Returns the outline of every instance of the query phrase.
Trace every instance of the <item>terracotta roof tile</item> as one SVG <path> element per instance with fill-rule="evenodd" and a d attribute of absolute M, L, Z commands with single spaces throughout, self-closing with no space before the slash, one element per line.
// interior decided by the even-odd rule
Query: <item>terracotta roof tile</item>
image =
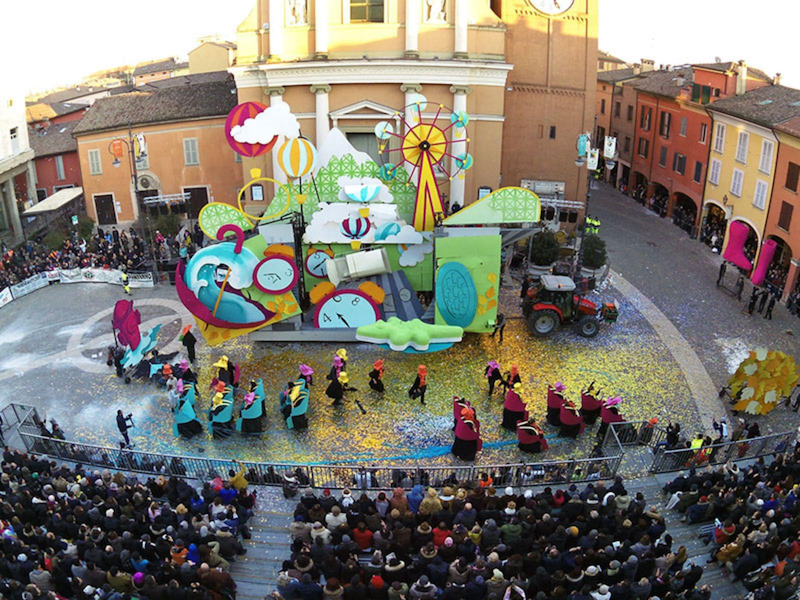
<path fill-rule="evenodd" d="M 753 90 L 744 94 L 720 100 L 708 106 L 709 110 L 721 112 L 766 127 L 771 127 L 800 116 L 800 90 L 778 85 L 772 85 Z"/>
<path fill-rule="evenodd" d="M 79 121 L 71 121 L 66 123 L 52 124 L 48 127 L 37 130 L 33 128 L 29 128 L 29 141 L 31 148 L 34 150 L 36 158 L 41 157 L 62 154 L 68 152 L 77 151 L 77 141 L 73 136 L 73 130 Z"/>

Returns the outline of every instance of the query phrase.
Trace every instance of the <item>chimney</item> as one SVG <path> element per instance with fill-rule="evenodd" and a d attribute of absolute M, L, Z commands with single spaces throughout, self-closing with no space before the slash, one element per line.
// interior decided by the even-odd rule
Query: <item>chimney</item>
<path fill-rule="evenodd" d="M 637 76 L 641 74 L 642 70 L 642 65 L 639 63 L 635 63 L 633 66 L 633 75 Z"/>
<path fill-rule="evenodd" d="M 641 59 L 641 72 L 650 72 L 655 70 L 655 64 L 654 60 L 648 59 Z"/>
<path fill-rule="evenodd" d="M 774 85 L 780 85 L 781 79 L 781 73 L 776 73 L 775 77 L 773 78 L 772 83 Z"/>
<path fill-rule="evenodd" d="M 676 83 L 679 88 L 683 88 L 686 84 L 686 79 L 683 75 L 679 75 L 676 79 Z"/>
<path fill-rule="evenodd" d="M 736 83 L 736 95 L 742 95 L 746 93 L 747 89 L 747 66 L 745 60 L 739 60 L 738 67 Z"/>

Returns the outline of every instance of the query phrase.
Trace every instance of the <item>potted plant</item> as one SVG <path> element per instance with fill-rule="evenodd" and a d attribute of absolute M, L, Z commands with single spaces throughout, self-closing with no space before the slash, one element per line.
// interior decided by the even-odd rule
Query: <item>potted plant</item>
<path fill-rule="evenodd" d="M 583 251 L 581 269 L 581 274 L 585 277 L 596 277 L 602 272 L 607 260 L 607 256 L 606 243 L 598 236 L 594 234 L 588 234 L 583 241 Z"/>
<path fill-rule="evenodd" d="M 558 258 L 560 246 L 557 240 L 554 232 L 545 230 L 534 234 L 531 243 L 529 260 L 530 259 L 529 273 L 540 276 L 551 272 L 552 267 Z"/>

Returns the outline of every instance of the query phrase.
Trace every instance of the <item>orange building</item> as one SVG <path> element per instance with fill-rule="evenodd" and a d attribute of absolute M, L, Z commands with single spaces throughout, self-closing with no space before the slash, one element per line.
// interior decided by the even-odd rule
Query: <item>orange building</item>
<path fill-rule="evenodd" d="M 225 72 L 159 81 L 163 86 L 101 99 L 94 103 L 75 129 L 88 215 L 100 225 L 129 225 L 138 219 L 145 204 L 152 215 L 169 211 L 193 218 L 207 202 L 216 201 L 235 203 L 238 190 L 244 185 L 239 156 L 227 145 L 224 128 L 227 113 L 236 105 L 236 90 L 233 82 Z M 129 140 L 129 132 L 136 136 L 143 133 L 147 154 L 137 161 L 139 202 L 137 202 L 128 151 L 124 146 L 120 161 L 112 153 L 112 142 L 117 139 Z"/>

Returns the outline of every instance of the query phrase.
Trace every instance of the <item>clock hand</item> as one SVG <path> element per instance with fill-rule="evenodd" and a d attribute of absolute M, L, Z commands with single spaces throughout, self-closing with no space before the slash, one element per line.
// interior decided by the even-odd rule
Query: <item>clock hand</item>
<path fill-rule="evenodd" d="M 212 317 L 214 317 L 217 311 L 223 295 L 227 282 L 232 270 L 229 268 L 222 283 L 218 297 L 216 301 L 215 306 L 212 312 Z"/>
<path fill-rule="evenodd" d="M 558 0 L 553 0 L 553 2 L 556 8 L 560 10 L 561 8 L 559 4 Z"/>
<path fill-rule="evenodd" d="M 338 318 L 346 325 L 344 326 L 350 327 L 348 322 L 345 319 L 340 313 L 336 313 Z"/>

